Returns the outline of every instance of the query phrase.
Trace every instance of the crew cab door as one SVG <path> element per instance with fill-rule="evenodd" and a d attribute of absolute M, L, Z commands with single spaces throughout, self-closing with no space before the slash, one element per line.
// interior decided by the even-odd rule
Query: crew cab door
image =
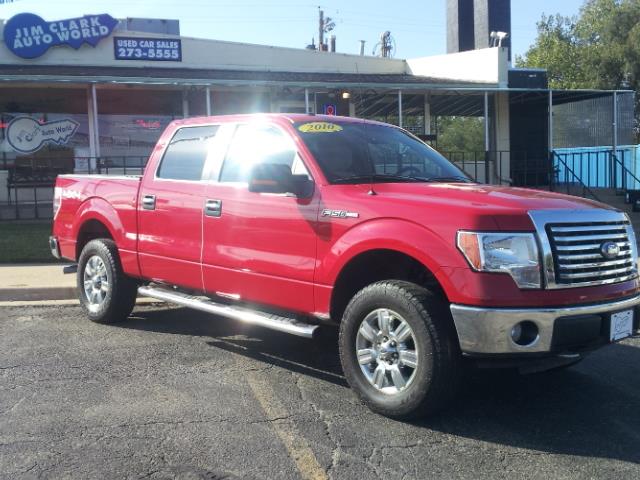
<path fill-rule="evenodd" d="M 170 140 L 154 172 L 145 172 L 139 195 L 138 216 L 138 253 L 142 275 L 147 279 L 199 290 L 203 290 L 201 265 L 203 205 L 205 196 L 206 182 L 203 178 L 210 144 L 215 137 L 219 127 L 215 124 L 201 126 L 186 126 L 178 128 Z"/>
<path fill-rule="evenodd" d="M 248 190 L 248 180 L 251 168 L 260 163 L 275 163 L 287 165 L 296 175 L 308 172 L 289 134 L 274 124 L 238 124 L 219 172 L 214 172 L 206 191 L 208 209 L 205 213 L 203 228 L 203 279 L 207 293 L 240 300 L 266 304 L 297 311 L 314 312 L 313 283 L 316 249 L 316 234 L 318 203 L 317 192 L 310 193 L 307 199 L 281 194 L 254 193 Z"/>

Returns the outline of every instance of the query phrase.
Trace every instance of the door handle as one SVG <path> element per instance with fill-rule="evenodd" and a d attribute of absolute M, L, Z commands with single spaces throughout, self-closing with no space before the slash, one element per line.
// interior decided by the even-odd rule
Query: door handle
<path fill-rule="evenodd" d="M 217 217 L 221 217 L 222 205 L 222 200 L 208 199 L 205 202 L 204 213 L 206 216 Z"/>
<path fill-rule="evenodd" d="M 155 195 L 144 195 L 143 197 L 142 204 L 142 208 L 146 210 L 155 210 L 156 203 L 156 199 Z"/>

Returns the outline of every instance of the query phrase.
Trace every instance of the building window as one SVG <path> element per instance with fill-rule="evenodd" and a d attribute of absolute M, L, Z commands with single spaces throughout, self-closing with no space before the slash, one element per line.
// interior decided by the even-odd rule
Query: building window
<path fill-rule="evenodd" d="M 127 167 L 143 166 L 147 160 L 161 134 L 171 121 L 182 117 L 182 91 L 175 89 L 156 90 L 119 87 L 121 88 L 97 88 L 98 118 L 98 126 L 101 162 L 105 167 L 122 167 L 126 161 Z"/>
<path fill-rule="evenodd" d="M 0 170 L 36 170 L 41 175 L 73 172 L 77 164 L 90 155 L 86 89 L 40 87 L 38 88 L 0 88 Z"/>
<path fill-rule="evenodd" d="M 271 111 L 271 101 L 268 93 L 256 92 L 249 91 L 245 92 L 226 92 L 214 91 L 212 94 L 212 114 L 217 115 L 256 113 L 267 113 Z"/>

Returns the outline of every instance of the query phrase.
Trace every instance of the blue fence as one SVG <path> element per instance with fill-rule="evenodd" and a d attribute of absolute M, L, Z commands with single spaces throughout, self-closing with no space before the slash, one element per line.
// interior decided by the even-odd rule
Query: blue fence
<path fill-rule="evenodd" d="M 576 181 L 567 169 L 571 169 L 582 181 L 588 187 L 614 188 L 628 190 L 640 190 L 640 145 L 625 145 L 617 147 L 616 152 L 617 162 L 613 156 L 613 150 L 611 146 L 569 148 L 562 148 L 554 150 L 557 156 L 553 156 L 553 167 L 556 173 L 556 182 L 561 183 L 572 183 Z"/>

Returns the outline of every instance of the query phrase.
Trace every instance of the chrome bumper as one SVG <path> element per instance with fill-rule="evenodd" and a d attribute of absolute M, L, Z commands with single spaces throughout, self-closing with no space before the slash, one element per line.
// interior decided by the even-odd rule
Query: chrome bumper
<path fill-rule="evenodd" d="M 60 259 L 61 257 L 58 241 L 56 237 L 50 235 L 49 240 L 49 246 L 52 254 L 55 258 Z"/>
<path fill-rule="evenodd" d="M 619 301 L 592 305 L 571 307 L 543 308 L 487 308 L 473 307 L 453 304 L 450 308 L 458 335 L 461 349 L 464 353 L 487 354 L 526 353 L 542 353 L 551 351 L 554 326 L 556 320 L 562 317 L 571 317 L 575 316 L 605 314 L 632 308 L 640 304 L 640 296 Z M 529 345 L 525 346 L 518 345 L 512 340 L 511 333 L 514 326 L 523 321 L 532 321 L 538 328 L 538 338 Z"/>

